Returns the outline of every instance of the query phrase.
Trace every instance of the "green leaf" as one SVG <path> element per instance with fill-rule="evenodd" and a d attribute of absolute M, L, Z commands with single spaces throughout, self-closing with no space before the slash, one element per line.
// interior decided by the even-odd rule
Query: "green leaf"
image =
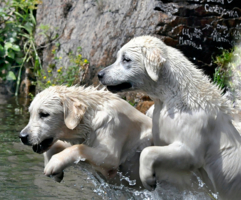
<path fill-rule="evenodd" d="M 0 57 L 4 57 L 5 55 L 5 51 L 4 47 L 0 44 Z"/>
<path fill-rule="evenodd" d="M 14 59 L 15 57 L 15 53 L 13 51 L 9 51 L 7 54 L 7 57 Z"/>
<path fill-rule="evenodd" d="M 3 67 L 3 68 L 8 70 L 9 69 L 11 68 L 11 64 L 7 62 L 6 61 Z"/>
<path fill-rule="evenodd" d="M 55 45 L 57 47 L 61 46 L 60 45 L 60 42 L 56 42 Z"/>
<path fill-rule="evenodd" d="M 26 55 L 21 51 L 16 51 L 15 54 L 18 58 L 22 58 Z"/>
<path fill-rule="evenodd" d="M 56 34 L 53 38 L 52 36 L 52 40 L 54 40 L 59 37 L 59 34 Z"/>
<path fill-rule="evenodd" d="M 23 62 L 23 58 L 17 58 L 16 61 L 20 66 Z"/>
<path fill-rule="evenodd" d="M 40 64 L 39 59 L 35 59 L 35 64 L 34 68 L 37 68 L 35 69 L 40 68 Z"/>
<path fill-rule="evenodd" d="M 30 16 L 30 17 L 34 25 L 36 25 L 36 20 L 32 12 L 32 11 L 31 9 Z"/>
<path fill-rule="evenodd" d="M 4 47 L 0 44 L 0 51 L 4 51 Z"/>
<path fill-rule="evenodd" d="M 6 42 L 4 46 L 6 50 L 7 50 L 12 47 L 12 43 L 8 42 Z"/>
<path fill-rule="evenodd" d="M 18 26 L 24 29 L 30 34 L 34 33 L 33 32 L 34 25 L 32 23 L 28 22 L 23 26 Z"/>
<path fill-rule="evenodd" d="M 16 51 L 20 51 L 20 47 L 17 45 L 12 45 L 11 49 L 12 49 Z"/>
<path fill-rule="evenodd" d="M 47 32 L 50 28 L 50 26 L 48 25 L 40 24 L 39 28 L 44 31 Z"/>
<path fill-rule="evenodd" d="M 17 40 L 16 39 L 12 37 L 11 37 L 7 39 L 8 42 L 13 43 Z"/>
<path fill-rule="evenodd" d="M 22 18 L 24 18 L 23 15 L 22 15 L 18 12 L 15 11 L 14 14 Z"/>
<path fill-rule="evenodd" d="M 27 38 L 28 39 L 32 38 L 27 34 L 18 34 L 20 35 Z"/>
<path fill-rule="evenodd" d="M 16 78 L 15 74 L 11 71 L 9 71 L 6 77 L 7 80 L 16 80 Z"/>

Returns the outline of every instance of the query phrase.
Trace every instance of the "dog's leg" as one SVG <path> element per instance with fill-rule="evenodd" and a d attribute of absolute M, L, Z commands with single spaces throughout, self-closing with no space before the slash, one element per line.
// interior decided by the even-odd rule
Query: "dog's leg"
<path fill-rule="evenodd" d="M 156 170 L 191 170 L 197 167 L 198 168 L 203 159 L 195 158 L 191 153 L 191 152 L 187 146 L 179 142 L 175 142 L 167 146 L 160 146 L 146 147 L 142 152 L 140 158 L 140 177 L 143 184 L 146 189 L 151 190 L 155 189 L 156 185 Z"/>
<path fill-rule="evenodd" d="M 115 156 L 109 153 L 108 149 L 103 149 L 103 147 L 99 147 L 93 148 L 83 144 L 79 144 L 81 145 L 75 145 L 68 148 L 57 154 L 53 155 L 49 162 L 46 166 L 44 170 L 45 175 L 49 176 L 57 174 L 63 171 L 65 168 L 81 161 L 84 161 L 92 165 L 99 171 L 107 178 L 111 178 L 115 176 L 117 172 L 117 169 L 119 165 L 119 155 Z"/>
<path fill-rule="evenodd" d="M 48 163 L 52 156 L 62 151 L 66 148 L 72 146 L 69 143 L 63 142 L 59 140 L 58 141 L 54 143 L 48 151 L 43 154 L 44 156 L 44 164 L 45 168 L 47 164 Z M 59 174 L 54 175 L 54 180 L 58 182 L 61 182 L 64 176 L 64 172 L 63 171 L 61 172 L 57 173 Z"/>

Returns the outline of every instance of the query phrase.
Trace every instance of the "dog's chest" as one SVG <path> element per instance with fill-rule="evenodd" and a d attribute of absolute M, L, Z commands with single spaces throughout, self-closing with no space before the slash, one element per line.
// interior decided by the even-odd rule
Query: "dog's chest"
<path fill-rule="evenodd" d="M 196 141 L 200 140 L 201 135 L 200 134 L 202 128 L 205 123 L 206 120 L 202 112 L 195 113 L 191 113 L 185 112 L 187 113 L 179 112 L 172 112 L 164 107 L 162 107 L 159 111 L 157 106 L 155 109 L 153 115 L 153 126 L 152 130 L 154 145 L 160 145 L 158 146 L 168 145 L 174 142 L 179 141 L 183 143 L 189 143 L 190 139 Z"/>
<path fill-rule="evenodd" d="M 172 129 L 175 129 L 175 126 L 170 118 L 170 117 L 165 107 L 161 107 L 163 106 L 160 104 L 155 104 L 155 108 L 153 114 L 153 125 L 152 129 L 153 139 L 154 145 L 162 146 L 170 144 L 175 140 L 176 134 L 175 136 L 175 131 Z"/>
<path fill-rule="evenodd" d="M 164 113 L 160 112 L 158 117 L 153 116 L 153 125 L 152 129 L 153 139 L 154 145 L 161 146 L 168 145 L 174 142 L 177 137 L 178 137 L 178 133 L 177 133 L 175 124 L 172 123 L 170 119 L 169 121 L 169 117 L 161 115 Z"/>

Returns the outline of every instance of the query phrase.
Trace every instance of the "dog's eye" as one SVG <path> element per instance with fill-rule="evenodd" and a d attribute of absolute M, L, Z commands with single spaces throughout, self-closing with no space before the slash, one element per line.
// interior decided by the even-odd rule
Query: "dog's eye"
<path fill-rule="evenodd" d="M 123 62 L 126 63 L 130 62 L 132 60 L 126 57 L 123 57 Z"/>
<path fill-rule="evenodd" d="M 49 116 L 51 114 L 47 113 L 41 112 L 39 114 L 40 118 L 45 118 Z"/>

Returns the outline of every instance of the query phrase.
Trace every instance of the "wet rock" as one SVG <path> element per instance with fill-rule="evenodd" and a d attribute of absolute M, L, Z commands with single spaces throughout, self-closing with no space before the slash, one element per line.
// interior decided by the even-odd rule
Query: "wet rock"
<path fill-rule="evenodd" d="M 146 114 L 146 111 L 155 103 L 152 101 L 141 101 L 143 102 L 139 102 L 136 108 L 138 110 L 144 114 Z"/>

